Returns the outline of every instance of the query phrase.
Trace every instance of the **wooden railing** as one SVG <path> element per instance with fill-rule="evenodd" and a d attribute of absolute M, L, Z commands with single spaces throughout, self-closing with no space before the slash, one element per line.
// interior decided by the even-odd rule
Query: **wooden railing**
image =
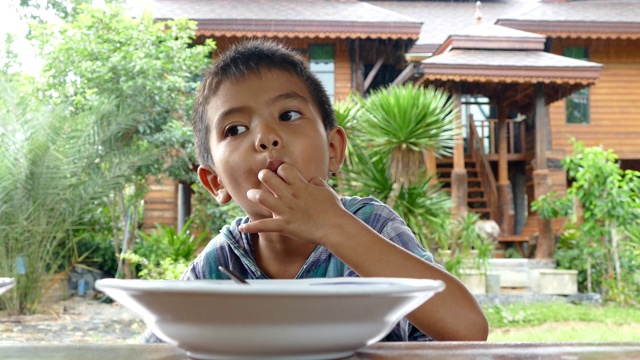
<path fill-rule="evenodd" d="M 524 154 L 527 152 L 526 141 L 526 125 L 524 121 L 516 121 L 512 119 L 506 120 L 507 128 L 507 136 L 508 154 Z M 498 119 L 475 120 L 474 122 L 470 115 L 469 124 L 477 124 L 476 129 L 477 133 L 482 141 L 487 140 L 487 147 L 485 147 L 485 154 L 492 155 L 496 155 L 498 152 L 498 144 L 497 137 Z"/>
<path fill-rule="evenodd" d="M 496 182 L 493 172 L 485 152 L 483 137 L 480 137 L 476 128 L 472 115 L 470 115 L 468 125 L 469 123 L 469 153 L 476 164 L 478 172 L 478 176 L 482 178 L 484 189 L 484 195 L 489 213 L 490 220 L 497 220 L 498 212 L 498 196 Z"/>

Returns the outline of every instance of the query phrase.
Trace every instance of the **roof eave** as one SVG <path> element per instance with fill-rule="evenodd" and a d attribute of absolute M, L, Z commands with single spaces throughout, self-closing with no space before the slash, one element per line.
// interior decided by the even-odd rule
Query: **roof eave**
<path fill-rule="evenodd" d="M 416 41 L 420 34 L 421 23 L 413 22 L 360 22 L 326 21 L 275 20 L 213 19 L 193 19 L 197 24 L 197 34 L 208 36 L 261 36 L 284 37 L 309 37 L 348 38 L 377 38 L 411 40 Z"/>
<path fill-rule="evenodd" d="M 426 64 L 422 63 L 420 67 L 422 76 L 420 82 L 427 80 L 453 81 L 466 82 L 493 82 L 516 83 L 577 83 L 586 85 L 595 83 L 600 76 L 601 66 L 593 66 L 577 68 L 575 67 L 553 67 L 515 66 L 465 65 L 441 64 Z"/>
<path fill-rule="evenodd" d="M 464 36 L 459 36 L 455 35 L 449 37 L 438 49 L 434 54 L 435 55 L 441 54 L 453 49 L 467 49 L 490 50 L 533 50 L 535 51 L 544 50 L 545 42 L 545 38 L 514 38 L 492 37 Z"/>
<path fill-rule="evenodd" d="M 533 20 L 499 19 L 496 23 L 498 25 L 558 38 L 607 39 L 640 39 L 640 23 L 636 22 L 609 22 L 587 21 L 555 21 Z"/>

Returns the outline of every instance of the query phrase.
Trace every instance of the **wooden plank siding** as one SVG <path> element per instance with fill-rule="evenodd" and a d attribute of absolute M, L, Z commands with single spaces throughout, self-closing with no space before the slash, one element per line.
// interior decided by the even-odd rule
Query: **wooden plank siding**
<path fill-rule="evenodd" d="M 171 226 L 176 226 L 177 218 L 177 198 L 178 194 L 177 187 L 177 183 L 169 179 L 156 179 L 152 177 L 148 178 L 149 190 L 144 198 L 144 203 L 143 230 L 146 232 L 155 228 L 155 224 L 159 223 Z"/>
<path fill-rule="evenodd" d="M 640 86 L 640 40 L 565 40 L 553 39 L 552 52 L 561 55 L 564 46 L 583 46 L 588 48 L 590 60 L 603 65 L 600 79 L 590 89 L 590 124 L 566 124 L 565 101 L 556 102 L 550 106 L 550 113 L 552 132 L 552 148 L 565 150 L 567 154 L 571 154 L 572 146 L 569 139 L 573 137 L 584 142 L 586 146 L 602 146 L 606 149 L 613 149 L 621 159 L 640 159 Z"/>

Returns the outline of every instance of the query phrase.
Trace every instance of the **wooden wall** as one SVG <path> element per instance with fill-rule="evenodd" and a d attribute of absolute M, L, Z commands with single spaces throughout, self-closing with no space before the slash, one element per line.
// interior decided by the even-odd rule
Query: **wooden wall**
<path fill-rule="evenodd" d="M 613 149 L 621 159 L 640 159 L 640 40 L 564 40 L 554 39 L 552 43 L 552 53 L 561 54 L 564 46 L 586 46 L 589 50 L 590 60 L 603 65 L 600 78 L 595 85 L 590 88 L 590 124 L 566 124 L 565 101 L 559 101 L 551 105 L 550 110 L 552 133 L 552 148 L 566 151 L 567 155 L 572 153 L 572 147 L 569 140 L 572 136 L 590 146 L 602 145 L 606 149 Z"/>
<path fill-rule="evenodd" d="M 149 192 L 144 196 L 144 203 L 143 230 L 146 232 L 155 228 L 155 224 L 159 223 L 171 226 L 177 226 L 177 210 L 178 184 L 170 179 L 156 179 L 152 177 L 148 179 Z"/>

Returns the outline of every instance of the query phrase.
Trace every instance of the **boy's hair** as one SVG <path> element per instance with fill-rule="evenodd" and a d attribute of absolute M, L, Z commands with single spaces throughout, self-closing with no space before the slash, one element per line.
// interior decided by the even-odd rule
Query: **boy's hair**
<path fill-rule="evenodd" d="M 336 127 L 337 124 L 331 101 L 325 89 L 319 79 L 313 74 L 305 61 L 294 51 L 274 41 L 261 39 L 256 39 L 235 45 L 219 57 L 206 72 L 195 101 L 193 124 L 193 128 L 197 159 L 200 164 L 214 166 L 211 150 L 209 145 L 210 125 L 207 119 L 207 107 L 210 100 L 218 90 L 223 82 L 236 80 L 251 74 L 259 73 L 263 69 L 276 69 L 290 73 L 298 77 L 305 84 L 311 95 L 314 103 L 320 112 L 324 126 L 327 131 Z"/>

